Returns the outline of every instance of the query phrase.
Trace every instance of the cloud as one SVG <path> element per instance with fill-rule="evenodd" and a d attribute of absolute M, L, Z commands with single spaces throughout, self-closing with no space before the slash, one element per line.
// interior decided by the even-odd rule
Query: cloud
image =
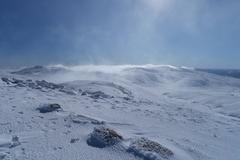
<path fill-rule="evenodd" d="M 174 2 L 174 0 L 142 0 L 143 3 L 152 9 L 152 11 L 153 11 L 158 14 L 162 11 L 167 10 Z"/>
<path fill-rule="evenodd" d="M 13 9 L 5 13 L 3 9 L 12 6 L 9 2 L 8 7 L 0 7 L 0 17 L 4 17 L 10 24 L 0 18 L 0 35 L 1 33 L 0 44 L 0 64 L 49 64 L 53 63 L 76 64 L 141 64 L 152 63 L 157 64 L 196 65 L 207 62 L 211 64 L 210 60 L 215 60 L 216 55 L 221 53 L 223 55 L 229 52 L 236 54 L 239 50 L 239 26 L 240 22 L 239 13 L 239 9 L 240 1 L 234 0 L 227 2 L 220 0 L 186 0 L 182 1 L 176 0 L 129 0 L 113 1 L 109 0 L 97 1 L 72 1 L 71 3 L 64 1 L 53 0 L 53 2 L 47 5 L 41 5 L 43 2 L 32 3 L 36 8 L 32 7 L 30 11 L 21 6 L 28 8 L 27 2 L 16 4 L 17 10 Z M 16 15 L 16 19 L 11 19 L 9 12 L 14 15 Z"/>
<path fill-rule="evenodd" d="M 182 30 L 185 32 L 190 34 L 199 31 L 201 28 L 201 22 L 207 14 L 208 13 L 212 11 L 207 10 L 209 7 L 209 3 L 205 0 L 197 1 L 187 0 L 183 1 L 175 0 L 141 0 L 142 4 L 142 8 L 138 8 L 140 12 L 142 12 L 143 17 L 149 19 L 151 19 L 152 23 L 156 23 L 153 25 L 161 24 L 159 25 L 172 26 L 178 26 L 178 29 Z"/>

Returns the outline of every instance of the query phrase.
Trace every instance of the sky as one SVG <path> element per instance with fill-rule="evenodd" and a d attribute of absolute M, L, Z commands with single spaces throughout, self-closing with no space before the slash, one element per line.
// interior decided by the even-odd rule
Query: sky
<path fill-rule="evenodd" d="M 206 68 L 240 68 L 240 0 L 127 0 L 0 0 L 0 66 L 22 66 L 37 65 L 60 64 L 70 65 L 87 64 L 167 64 L 179 66 L 184 66 Z"/>

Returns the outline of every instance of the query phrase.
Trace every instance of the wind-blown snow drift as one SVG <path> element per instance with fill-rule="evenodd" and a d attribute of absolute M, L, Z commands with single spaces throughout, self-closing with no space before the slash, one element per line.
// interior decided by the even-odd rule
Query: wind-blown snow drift
<path fill-rule="evenodd" d="M 158 144 L 171 150 L 174 154 L 168 159 L 179 160 L 206 160 L 210 159 L 223 160 L 227 159 L 232 160 L 239 159 L 240 155 L 238 151 L 240 142 L 239 138 L 240 130 L 240 80 L 234 78 L 221 76 L 189 68 L 164 65 L 142 65 L 96 66 L 92 65 L 78 66 L 40 66 L 8 71 L 1 70 L 0 91 L 0 139 L 10 143 L 10 140 L 3 140 L 6 135 L 19 137 L 20 145 L 10 148 L 0 144 L 0 155 L 6 159 L 12 159 L 16 158 L 21 160 L 40 159 L 116 159 L 140 159 L 146 157 L 159 157 L 150 155 L 137 157 L 126 151 L 133 139 L 145 138 L 150 140 L 151 144 Z M 87 137 L 97 125 L 117 130 L 125 139 L 118 145 L 99 149 L 87 144 Z M 62 112 L 39 113 L 36 109 L 44 104 L 60 104 Z M 135 153 L 144 153 L 136 149 Z"/>

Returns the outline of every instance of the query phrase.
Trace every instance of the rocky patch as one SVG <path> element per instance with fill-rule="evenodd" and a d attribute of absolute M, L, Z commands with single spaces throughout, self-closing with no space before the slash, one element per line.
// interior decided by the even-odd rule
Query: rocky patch
<path fill-rule="evenodd" d="M 19 140 L 19 137 L 17 136 L 12 136 L 12 141 L 10 145 L 10 149 L 11 148 L 15 147 L 21 144 Z"/>
<path fill-rule="evenodd" d="M 14 85 L 22 87 L 24 86 L 27 87 L 34 89 L 39 89 L 43 88 L 50 89 L 60 89 L 64 88 L 64 86 L 57 84 L 53 84 L 55 83 L 48 82 L 44 80 L 38 81 L 37 79 L 35 82 L 31 80 L 23 80 L 12 78 L 10 78 L 2 77 L 1 80 L 9 85 L 11 84 Z"/>
<path fill-rule="evenodd" d="M 58 104 L 45 104 L 40 106 L 36 109 L 41 113 L 46 113 L 56 111 L 62 111 L 62 109 L 60 105 Z"/>
<path fill-rule="evenodd" d="M 40 86 L 44 88 L 53 89 L 53 90 L 56 89 L 63 89 L 64 87 L 64 86 L 57 84 L 51 83 L 44 80 L 38 81 L 37 79 L 36 84 L 36 85 Z"/>
<path fill-rule="evenodd" d="M 7 78 L 5 77 L 2 77 L 1 80 L 6 83 L 9 84 L 12 82 Z"/>
<path fill-rule="evenodd" d="M 137 156 L 142 158 L 145 160 L 160 160 L 163 158 L 168 158 L 171 156 L 173 156 L 173 152 L 169 149 L 156 142 L 150 140 L 146 138 L 138 138 L 140 139 L 133 140 L 130 145 L 128 149 L 126 150 L 131 153 L 132 153 Z"/>
<path fill-rule="evenodd" d="M 81 139 L 77 138 L 72 138 L 70 141 L 70 143 L 75 143 Z"/>
<path fill-rule="evenodd" d="M 95 99 L 108 98 L 115 98 L 112 96 L 108 95 L 101 91 L 97 91 L 93 92 L 89 91 L 86 91 L 82 92 L 83 97 L 85 95 L 86 95 L 90 97 L 91 98 Z"/>
<path fill-rule="evenodd" d="M 21 144 L 19 140 L 19 137 L 17 136 L 12 136 L 11 140 L 10 138 L 6 138 L 0 137 L 0 151 L 1 149 L 2 148 L 13 148 L 20 145 Z"/>
<path fill-rule="evenodd" d="M 94 147 L 101 148 L 112 146 L 122 141 L 123 139 L 123 137 L 115 131 L 109 128 L 101 127 L 97 128 L 94 128 L 94 131 L 90 134 L 88 139 L 87 140 L 87 144 Z"/>

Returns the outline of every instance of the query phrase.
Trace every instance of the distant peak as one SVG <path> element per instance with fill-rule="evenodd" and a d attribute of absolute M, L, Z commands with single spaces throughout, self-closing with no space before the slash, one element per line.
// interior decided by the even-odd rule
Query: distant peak
<path fill-rule="evenodd" d="M 63 71 L 66 69 L 62 68 L 54 67 L 50 67 L 38 65 L 31 67 L 27 67 L 19 70 L 17 71 L 11 72 L 12 74 L 27 75 L 37 75 L 43 73 L 47 74 L 54 73 L 61 71 Z"/>

